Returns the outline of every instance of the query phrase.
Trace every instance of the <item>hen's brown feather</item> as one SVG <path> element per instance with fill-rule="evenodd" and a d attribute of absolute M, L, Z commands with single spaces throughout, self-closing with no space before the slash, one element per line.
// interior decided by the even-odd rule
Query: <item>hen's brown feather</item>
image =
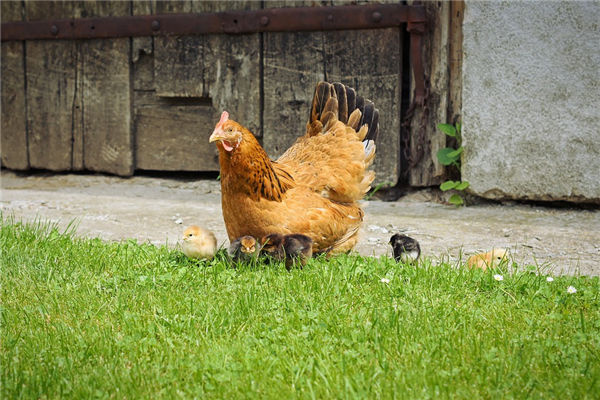
<path fill-rule="evenodd" d="M 274 233 L 286 234 L 299 233 L 308 236 L 314 241 L 314 252 L 325 251 L 338 252 L 350 250 L 356 244 L 358 231 L 364 215 L 357 202 L 368 190 L 374 177 L 374 172 L 367 170 L 374 158 L 375 152 L 374 140 L 378 131 L 378 113 L 371 102 L 355 94 L 354 90 L 343 85 L 323 82 L 317 84 L 305 135 L 299 138 L 276 162 L 270 160 L 254 136 L 240 125 L 232 121 L 225 122 L 225 126 L 232 125 L 242 133 L 238 148 L 230 152 L 219 146 L 222 184 L 222 202 L 224 219 L 230 239 L 246 235 L 261 237 Z"/>

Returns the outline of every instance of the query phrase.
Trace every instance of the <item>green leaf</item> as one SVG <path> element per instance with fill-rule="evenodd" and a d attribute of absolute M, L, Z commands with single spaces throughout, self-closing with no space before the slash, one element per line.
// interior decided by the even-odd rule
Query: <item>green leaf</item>
<path fill-rule="evenodd" d="M 449 158 L 454 158 L 458 159 L 460 155 L 463 151 L 463 147 L 462 146 L 460 147 L 454 151 L 450 152 L 448 155 Z"/>
<path fill-rule="evenodd" d="M 458 194 L 453 194 L 449 199 L 448 201 L 452 204 L 459 206 L 463 204 L 464 202 L 464 201 L 461 196 L 457 195 Z"/>
<path fill-rule="evenodd" d="M 461 123 L 456 123 L 456 130 L 459 135 L 462 131 L 461 129 L 462 127 Z"/>
<path fill-rule="evenodd" d="M 445 134 L 449 136 L 454 137 L 456 136 L 456 129 L 453 125 L 449 124 L 441 124 L 441 123 L 437 125 L 437 128 Z"/>
<path fill-rule="evenodd" d="M 459 157 L 450 157 L 449 154 L 455 151 L 455 149 L 447 147 L 446 148 L 440 149 L 437 153 L 436 155 L 439 161 L 442 165 L 449 165 L 456 161 Z"/>
<path fill-rule="evenodd" d="M 453 189 L 457 187 L 460 183 L 461 182 L 457 182 L 450 180 L 445 182 L 444 182 L 440 185 L 440 189 L 443 191 L 445 191 Z"/>
<path fill-rule="evenodd" d="M 457 190 L 461 190 L 461 191 L 469 187 L 469 182 L 463 181 L 464 182 L 460 182 L 455 188 Z"/>

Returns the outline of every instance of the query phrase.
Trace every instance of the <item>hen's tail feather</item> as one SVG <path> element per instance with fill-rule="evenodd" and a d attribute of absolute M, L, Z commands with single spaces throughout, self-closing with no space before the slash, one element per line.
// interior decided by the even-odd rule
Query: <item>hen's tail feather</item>
<path fill-rule="evenodd" d="M 314 252 L 314 255 L 322 255 L 320 254 L 328 255 L 334 250 L 340 247 L 351 238 L 358 233 L 361 224 L 357 224 L 349 229 L 342 237 L 337 240 L 330 246 L 320 251 Z"/>
<path fill-rule="evenodd" d="M 361 119 L 362 115 L 362 114 L 359 109 L 355 109 L 350 116 L 348 120 L 348 126 L 349 126 L 356 131 L 360 130 L 359 129 L 359 123 Z M 362 137 L 361 140 L 363 139 Z"/>
<path fill-rule="evenodd" d="M 325 82 L 319 82 L 316 87 L 312 105 L 309 124 L 318 119 L 325 127 L 332 116 L 328 112 L 330 111 L 342 122 L 351 126 L 356 130 L 366 124 L 369 128 L 364 140 L 376 140 L 378 135 L 378 128 L 379 112 L 371 101 L 361 96 L 357 95 L 355 90 L 341 83 L 336 83 L 332 84 Z M 356 121 L 352 118 L 355 110 L 359 110 L 361 114 L 360 122 L 354 127 Z M 332 98 L 337 100 L 336 103 L 329 102 Z M 336 110 L 330 109 L 334 105 L 336 106 Z"/>
<path fill-rule="evenodd" d="M 348 119 L 347 95 L 344 85 L 340 83 L 334 83 L 333 86 L 335 90 L 338 103 L 338 120 L 344 123 L 347 123 Z"/>
<path fill-rule="evenodd" d="M 346 100 L 347 104 L 348 116 L 352 115 L 353 110 L 356 110 L 356 93 L 354 89 L 350 87 L 346 87 Z"/>
<path fill-rule="evenodd" d="M 312 105 L 311 110 L 310 122 L 322 119 L 321 118 L 322 112 L 325 105 L 330 96 L 330 85 L 326 82 L 319 82 L 316 87 Z"/>

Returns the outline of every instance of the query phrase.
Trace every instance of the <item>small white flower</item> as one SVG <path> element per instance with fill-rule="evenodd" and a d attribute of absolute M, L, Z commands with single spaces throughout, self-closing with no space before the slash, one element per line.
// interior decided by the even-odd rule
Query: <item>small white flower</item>
<path fill-rule="evenodd" d="M 549 276 L 546 278 L 547 283 L 548 282 L 552 282 L 554 281 L 553 277 Z"/>
<path fill-rule="evenodd" d="M 498 274 L 496 274 L 493 276 L 496 281 L 503 281 L 503 276 Z"/>
<path fill-rule="evenodd" d="M 184 221 L 180 218 L 176 219 L 174 222 L 177 224 L 182 224 L 183 222 Z"/>
<path fill-rule="evenodd" d="M 577 292 L 577 289 L 574 287 L 573 286 L 569 286 L 567 289 L 567 291 L 569 294 L 573 294 Z"/>
<path fill-rule="evenodd" d="M 386 278 L 381 278 L 380 282 L 381 281 L 383 283 L 390 283 L 390 280 Z"/>

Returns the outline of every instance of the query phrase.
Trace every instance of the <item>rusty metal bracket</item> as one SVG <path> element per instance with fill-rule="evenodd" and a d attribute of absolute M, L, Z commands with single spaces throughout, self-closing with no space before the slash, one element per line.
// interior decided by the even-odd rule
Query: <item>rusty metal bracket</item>
<path fill-rule="evenodd" d="M 1 40 L 84 39 L 168 35 L 193 35 L 215 33 L 238 34 L 264 32 L 317 31 L 357 29 L 372 29 L 399 26 L 403 23 L 425 23 L 425 10 L 423 6 L 411 6 L 396 4 L 374 4 L 376 5 L 321 7 L 277 8 L 245 11 L 231 11 L 215 13 L 185 14 L 171 14 L 135 16 L 86 18 L 36 21 L 22 21 L 2 23 Z"/>
<path fill-rule="evenodd" d="M 247 34 L 261 32 L 282 32 L 372 29 L 398 27 L 405 22 L 410 36 L 410 55 L 413 68 L 417 104 L 423 105 L 425 94 L 425 82 L 422 55 L 422 36 L 425 32 L 426 14 L 424 6 L 420 5 L 384 4 L 371 4 L 328 7 L 297 7 L 195 14 L 170 14 L 135 16 L 84 18 L 52 20 L 6 22 L 1 25 L 1 41 L 22 40 L 90 39 L 147 36 L 194 35 L 222 33 L 229 34 Z"/>

